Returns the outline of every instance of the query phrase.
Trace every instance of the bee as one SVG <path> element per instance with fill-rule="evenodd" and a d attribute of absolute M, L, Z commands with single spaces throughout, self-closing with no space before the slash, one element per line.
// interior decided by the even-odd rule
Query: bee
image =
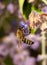
<path fill-rule="evenodd" d="M 17 36 L 21 41 L 22 42 L 23 42 L 30 45 L 34 43 L 32 40 L 27 39 L 25 35 L 24 30 L 18 29 L 17 32 Z"/>

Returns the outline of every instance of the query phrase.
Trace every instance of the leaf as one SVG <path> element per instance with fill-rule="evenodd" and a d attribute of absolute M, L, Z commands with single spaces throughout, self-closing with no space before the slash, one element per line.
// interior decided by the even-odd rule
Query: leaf
<path fill-rule="evenodd" d="M 31 31 L 32 34 L 35 34 L 35 31 L 37 30 L 33 29 Z"/>
<path fill-rule="evenodd" d="M 0 38 L 2 38 L 5 34 L 3 27 L 1 28 L 0 29 Z"/>
<path fill-rule="evenodd" d="M 23 13 L 25 16 L 27 20 L 29 16 L 29 15 L 31 11 L 31 6 L 33 6 L 29 3 L 27 2 L 29 1 L 25 0 L 23 6 Z"/>
<path fill-rule="evenodd" d="M 8 65 L 14 65 L 10 56 L 8 55 L 4 61 L 5 64 Z"/>
<path fill-rule="evenodd" d="M 36 0 L 36 4 L 32 5 L 34 4 L 28 3 L 28 0 L 19 0 L 20 10 L 23 15 L 23 17 L 24 15 L 27 20 L 29 18 L 29 14 L 30 14 L 32 10 L 36 10 L 37 12 L 41 13 L 41 11 L 38 7 L 39 3 L 40 5 L 42 1 L 40 0 Z M 39 2 L 38 3 L 38 1 L 39 1 Z"/>
<path fill-rule="evenodd" d="M 19 0 L 19 5 L 21 13 L 23 13 L 23 5 L 25 0 Z"/>

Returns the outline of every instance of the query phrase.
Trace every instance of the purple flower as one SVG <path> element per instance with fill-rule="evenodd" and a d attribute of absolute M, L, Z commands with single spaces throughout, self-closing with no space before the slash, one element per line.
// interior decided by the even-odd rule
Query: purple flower
<path fill-rule="evenodd" d="M 40 44 L 38 43 L 40 42 L 33 42 L 35 43 L 31 45 L 31 48 L 35 50 L 37 50 L 38 49 Z"/>
<path fill-rule="evenodd" d="M 14 64 L 21 65 L 25 64 L 24 63 L 24 61 L 29 55 L 28 51 L 25 50 L 21 51 L 21 52 L 16 54 L 13 56 L 13 60 Z"/>
<path fill-rule="evenodd" d="M 42 11 L 45 13 L 47 13 L 47 6 L 43 7 Z"/>
<path fill-rule="evenodd" d="M 14 12 L 14 6 L 11 2 L 9 5 L 8 3 L 7 9 L 12 15 Z"/>
<path fill-rule="evenodd" d="M 26 36 L 26 38 L 33 41 L 35 43 L 31 45 L 31 48 L 35 50 L 37 50 L 38 49 L 40 44 L 39 41 L 39 36 L 37 35 L 33 35 L 29 34 L 31 35 Z"/>
<path fill-rule="evenodd" d="M 36 65 L 36 59 L 34 57 L 30 57 L 28 58 L 27 58 L 24 64 L 25 65 Z"/>
<path fill-rule="evenodd" d="M 4 44 L 2 45 L 0 45 L 0 55 L 6 56 L 7 55 L 9 51 Z"/>
<path fill-rule="evenodd" d="M 29 25 L 30 25 L 30 21 L 27 21 L 26 24 Z"/>
<path fill-rule="evenodd" d="M 20 21 L 20 25 L 22 26 L 26 26 L 25 25 L 24 21 Z"/>

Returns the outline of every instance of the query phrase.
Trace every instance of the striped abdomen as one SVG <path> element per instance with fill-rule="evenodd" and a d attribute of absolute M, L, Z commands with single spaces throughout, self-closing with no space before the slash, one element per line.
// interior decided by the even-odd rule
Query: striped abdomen
<path fill-rule="evenodd" d="M 25 43 L 31 45 L 34 43 L 32 40 L 26 39 L 25 37 L 21 40 Z"/>

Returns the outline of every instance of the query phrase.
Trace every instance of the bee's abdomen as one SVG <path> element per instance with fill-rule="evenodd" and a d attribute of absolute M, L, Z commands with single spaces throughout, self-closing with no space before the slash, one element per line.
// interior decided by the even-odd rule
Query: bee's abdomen
<path fill-rule="evenodd" d="M 23 38 L 22 41 L 27 44 L 32 45 L 34 42 L 25 38 Z"/>

